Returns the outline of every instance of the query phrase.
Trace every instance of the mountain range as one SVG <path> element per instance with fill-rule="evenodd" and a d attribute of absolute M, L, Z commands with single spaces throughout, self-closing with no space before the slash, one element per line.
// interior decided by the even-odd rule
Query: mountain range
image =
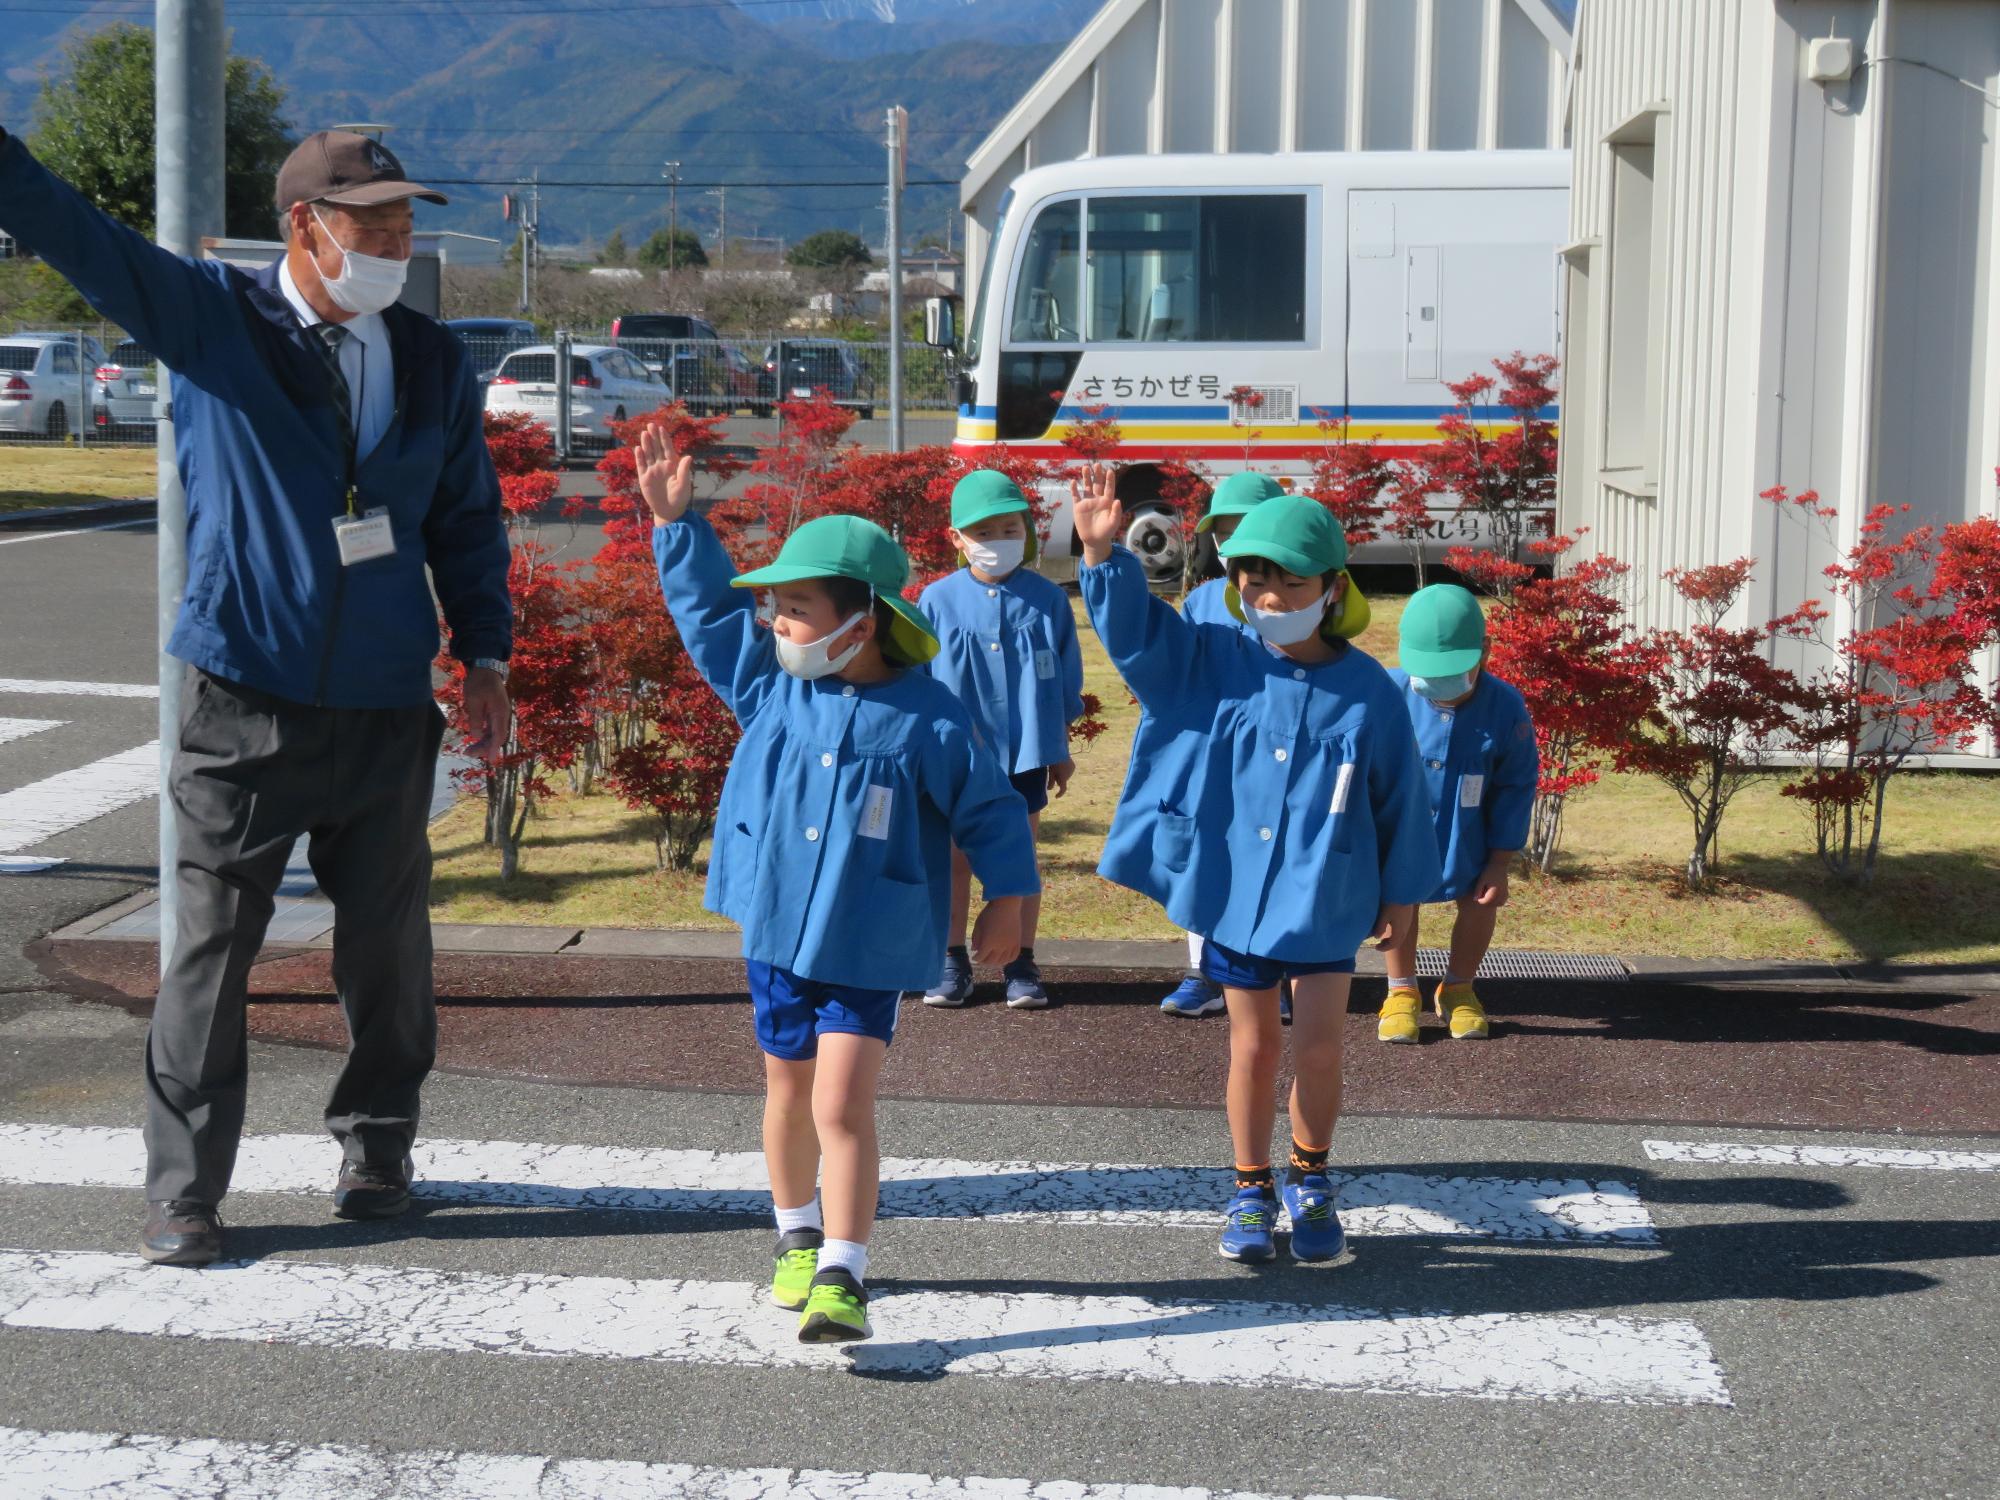
<path fill-rule="evenodd" d="M 679 221 L 713 240 L 724 203 L 710 185 L 726 182 L 730 234 L 793 237 L 836 226 L 881 241 L 884 111 L 897 103 L 910 111 L 910 179 L 958 181 L 967 155 L 1094 12 L 1097 0 L 631 0 L 622 6 L 602 0 L 236 0 L 226 10 L 233 50 L 268 65 L 287 95 L 287 115 L 298 133 L 340 122 L 379 121 L 413 176 L 445 186 L 453 207 L 426 211 L 425 225 L 504 237 L 499 202 L 508 185 L 540 172 L 545 243 L 593 242 L 618 229 L 634 244 L 668 219 L 667 161 L 679 162 Z M 41 0 L 0 20 L 0 125 L 28 132 L 42 77 L 61 72 L 63 50 L 76 38 L 120 21 L 150 24 L 153 5 L 132 0 Z M 956 187 L 928 187 L 905 194 L 907 238 L 943 232 L 956 209 Z M 853 187 L 770 186 L 852 181 Z"/>

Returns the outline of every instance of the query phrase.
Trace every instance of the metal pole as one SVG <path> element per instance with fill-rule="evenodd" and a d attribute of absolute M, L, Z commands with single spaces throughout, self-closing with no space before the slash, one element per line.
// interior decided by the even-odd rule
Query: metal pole
<path fill-rule="evenodd" d="M 667 248 L 667 269 L 671 283 L 672 274 L 678 269 L 677 236 L 677 201 L 678 179 L 681 163 L 677 161 L 669 161 L 664 165 L 670 181 L 670 211 L 669 244 Z"/>
<path fill-rule="evenodd" d="M 156 0 L 156 239 L 161 246 L 182 256 L 199 257 L 202 237 L 224 231 L 225 28 L 223 0 Z M 164 649 L 175 625 L 186 583 L 186 500 L 176 463 L 169 371 L 163 366 L 157 371 L 157 611 L 160 767 L 160 965 L 163 975 L 171 959 L 176 917 L 178 850 L 167 776 L 179 731 L 181 667 Z"/>
<path fill-rule="evenodd" d="M 555 382 L 557 390 L 557 426 L 555 438 L 557 452 L 560 460 L 566 463 L 570 458 L 573 444 L 572 383 L 572 336 L 568 330 L 558 329 L 555 336 Z"/>
<path fill-rule="evenodd" d="M 901 189 L 904 175 L 903 155 L 907 114 L 899 107 L 892 107 L 887 114 L 888 182 L 887 230 L 889 337 L 888 351 L 890 451 L 901 452 L 904 446 L 903 288 L 901 238 Z"/>
<path fill-rule="evenodd" d="M 83 328 L 75 329 L 75 346 L 79 375 L 79 417 L 76 429 L 78 446 L 87 446 L 88 436 L 94 415 L 91 387 L 95 376 L 95 370 L 86 357 Z"/>

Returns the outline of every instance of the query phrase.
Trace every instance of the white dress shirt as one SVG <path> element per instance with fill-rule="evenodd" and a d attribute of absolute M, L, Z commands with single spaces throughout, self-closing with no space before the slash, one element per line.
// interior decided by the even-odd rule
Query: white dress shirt
<path fill-rule="evenodd" d="M 352 318 L 343 325 L 349 335 L 340 345 L 339 356 L 349 389 L 351 410 L 356 430 L 356 462 L 372 453 L 394 418 L 394 374 L 388 329 L 382 314 L 372 313 Z M 281 267 L 278 285 L 303 326 L 310 329 L 324 321 L 302 296 L 286 262 Z"/>

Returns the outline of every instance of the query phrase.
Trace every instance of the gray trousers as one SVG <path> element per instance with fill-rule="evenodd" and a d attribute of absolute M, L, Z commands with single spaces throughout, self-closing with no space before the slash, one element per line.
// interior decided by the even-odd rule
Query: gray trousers
<path fill-rule="evenodd" d="M 431 862 L 426 822 L 444 719 L 434 704 L 392 709 L 318 708 L 291 703 L 189 668 L 169 789 L 178 835 L 176 938 L 147 1037 L 147 1199 L 220 1203 L 229 1186 L 246 1110 L 248 977 L 269 923 L 290 847 L 304 834 L 314 875 L 335 909 L 332 974 L 350 1034 L 350 1051 L 325 1110 L 325 1123 L 353 1164 L 400 1165 L 416 1135 L 420 1086 L 435 1060 L 436 1028 L 428 902 Z"/>

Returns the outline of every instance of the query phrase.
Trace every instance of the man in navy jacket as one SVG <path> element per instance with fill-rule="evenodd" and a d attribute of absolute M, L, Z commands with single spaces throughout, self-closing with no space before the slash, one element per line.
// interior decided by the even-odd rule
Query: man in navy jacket
<path fill-rule="evenodd" d="M 462 347 L 439 323 L 394 304 L 411 251 L 412 199 L 446 200 L 406 177 L 391 152 L 362 135 L 322 131 L 299 145 L 278 176 L 286 256 L 261 274 L 173 256 L 101 213 L 0 130 L 0 224 L 171 369 L 177 464 L 188 496 L 188 584 L 167 650 L 186 665 L 183 711 L 168 783 L 179 839 L 176 937 L 148 1036 L 147 1210 L 140 1253 L 153 1262 L 199 1266 L 221 1254 L 220 1216 L 244 1120 L 247 972 L 260 947 L 290 846 L 306 834 L 314 875 L 335 906 L 333 973 L 353 1043 L 324 1115 L 344 1154 L 333 1205 L 346 1218 L 389 1217 L 407 1207 L 419 1092 L 435 1054 L 426 817 L 443 724 L 431 687 L 441 604 L 453 654 L 466 664 L 465 707 L 475 755 L 497 756 L 508 738 L 509 552 L 474 372 Z"/>

